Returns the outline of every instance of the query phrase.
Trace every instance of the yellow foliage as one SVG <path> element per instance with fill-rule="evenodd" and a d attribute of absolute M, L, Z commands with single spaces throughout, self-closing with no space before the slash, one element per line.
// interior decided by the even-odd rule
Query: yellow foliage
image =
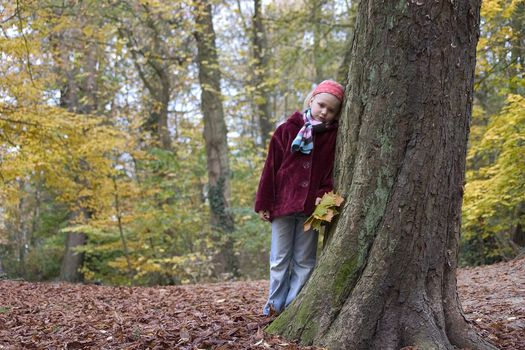
<path fill-rule="evenodd" d="M 481 15 L 484 19 L 489 20 L 490 20 L 497 16 L 497 15 L 501 14 L 502 8 L 502 2 L 504 2 L 504 0 L 484 0 L 482 3 L 481 11 Z"/>
<path fill-rule="evenodd" d="M 472 145 L 468 153 L 468 163 L 477 163 L 476 167 L 471 165 L 467 175 L 463 208 L 463 225 L 467 236 L 475 232 L 474 228 L 482 225 L 485 234 L 508 233 L 518 223 L 525 224 L 523 215 L 515 215 L 515 212 L 525 201 L 525 98 L 518 95 L 509 95 L 506 106 L 499 115 L 492 117 L 480 141 Z"/>

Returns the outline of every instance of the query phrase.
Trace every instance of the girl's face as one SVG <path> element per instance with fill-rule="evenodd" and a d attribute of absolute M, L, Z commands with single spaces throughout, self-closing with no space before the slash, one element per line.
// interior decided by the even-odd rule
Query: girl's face
<path fill-rule="evenodd" d="M 341 101 L 333 95 L 328 93 L 320 93 L 311 98 L 309 105 L 311 109 L 311 114 L 314 120 L 319 121 L 325 123 L 330 123 L 335 120 L 339 113 L 341 105 Z"/>

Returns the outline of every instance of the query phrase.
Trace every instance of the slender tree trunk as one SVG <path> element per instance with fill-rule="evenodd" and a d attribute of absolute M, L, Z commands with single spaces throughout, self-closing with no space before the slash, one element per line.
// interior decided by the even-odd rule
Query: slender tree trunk
<path fill-rule="evenodd" d="M 352 45 L 354 33 L 354 29 L 349 31 L 348 36 L 346 43 L 346 49 L 344 55 L 337 71 L 337 81 L 345 86 L 348 82 L 348 67 L 350 66 L 352 58 Z M 355 27 L 356 17 L 357 1 L 351 1 L 346 3 L 348 4 L 347 10 L 349 15 L 349 20 L 348 24 Z"/>
<path fill-rule="evenodd" d="M 97 114 L 98 110 L 98 86 L 97 82 L 98 72 L 97 73 L 98 58 L 99 54 L 97 44 L 93 43 L 87 43 L 85 50 L 85 73 L 86 75 L 82 82 L 82 89 L 85 101 L 79 105 L 78 113 L 83 114 Z"/>
<path fill-rule="evenodd" d="M 313 59 L 315 71 L 315 82 L 318 83 L 325 79 L 323 67 L 324 67 L 323 56 L 322 52 L 323 50 L 321 43 L 322 36 L 321 21 L 322 7 L 325 3 L 325 0 L 311 0 L 311 26 L 313 26 Z"/>
<path fill-rule="evenodd" d="M 163 96 L 160 110 L 158 123 L 157 127 L 159 132 L 161 143 L 162 148 L 168 150 L 172 149 L 171 136 L 169 131 L 168 114 L 168 109 L 170 98 L 171 85 L 169 75 L 168 77 L 169 72 L 164 72 L 162 96 Z"/>
<path fill-rule="evenodd" d="M 255 88 L 254 100 L 255 106 L 255 113 L 257 116 L 260 131 L 261 143 L 265 148 L 273 129 L 271 121 L 271 104 L 269 92 L 269 88 L 267 79 L 268 69 L 268 52 L 266 32 L 262 16 L 261 0 L 254 0 L 253 31 L 253 56 L 254 80 L 253 85 Z"/>
<path fill-rule="evenodd" d="M 65 247 L 65 253 L 62 261 L 60 273 L 60 279 L 67 282 L 83 282 L 83 274 L 81 270 L 84 260 L 84 253 L 76 251 L 87 243 L 87 235 L 83 232 L 67 232 Z M 69 223 L 70 225 L 85 224 L 91 219 L 92 214 L 86 206 L 87 197 L 80 197 L 77 201 L 76 209 L 70 212 L 69 217 L 70 215 Z M 81 186 L 87 188 L 89 188 L 87 181 L 81 178 L 76 178 L 75 182 Z M 81 159 L 81 169 L 83 168 L 87 170 L 87 163 Z"/>
<path fill-rule="evenodd" d="M 1 256 L 0 258 L 0 280 L 5 279 L 3 278 L 7 278 L 7 274 L 5 273 L 3 268 L 2 263 Z"/>
<path fill-rule="evenodd" d="M 135 9 L 141 13 L 133 15 L 140 19 L 139 24 L 135 29 L 128 27 L 129 23 L 119 23 L 120 26 L 118 30 L 121 37 L 125 38 L 135 66 L 140 78 L 150 95 L 150 100 L 148 104 L 149 114 L 143 125 L 143 129 L 151 133 L 153 139 L 157 146 L 165 150 L 172 150 L 172 142 L 169 130 L 169 105 L 173 89 L 173 81 L 170 68 L 176 61 L 180 65 L 184 60 L 184 54 L 179 54 L 172 55 L 163 38 L 172 32 L 166 33 L 166 29 L 170 24 L 155 14 L 147 3 L 143 3 Z"/>
<path fill-rule="evenodd" d="M 229 209 L 230 182 L 229 153 L 227 141 L 227 131 L 221 98 L 222 98 L 220 83 L 221 77 L 215 41 L 215 34 L 213 25 L 211 4 L 206 0 L 196 0 L 194 4 L 197 29 L 194 34 L 196 39 L 198 48 L 197 61 L 199 69 L 199 80 L 201 88 L 201 107 L 204 123 L 204 136 L 207 159 L 208 179 L 208 199 L 210 204 L 211 220 L 212 226 L 226 234 L 222 255 L 225 262 L 226 271 L 237 275 L 238 271 L 237 259 L 233 253 L 233 239 L 230 234 L 234 231 L 234 221 Z"/>
<path fill-rule="evenodd" d="M 151 96 L 150 109 L 150 113 L 143 126 L 145 130 L 151 133 L 155 142 L 163 149 L 170 150 L 172 147 L 171 137 L 169 131 L 168 116 L 169 118 L 168 109 L 172 88 L 171 80 L 169 76 L 169 72 L 168 65 L 162 64 L 160 59 L 147 58 L 147 66 L 153 74 L 148 74 L 145 68 L 139 62 L 140 60 L 133 46 L 132 34 L 128 32 L 129 45 L 133 57 L 135 66 L 143 83 Z M 151 40 L 160 40 L 160 38 L 155 38 Z"/>
<path fill-rule="evenodd" d="M 351 44 L 353 40 L 353 33 L 351 33 L 351 34 L 347 41 L 348 45 L 343 58 L 337 72 L 337 81 L 344 85 L 345 86 L 348 82 L 348 66 L 349 66 L 351 62 L 352 56 Z"/>
<path fill-rule="evenodd" d="M 76 78 L 78 72 L 74 65 L 69 62 L 68 54 L 69 50 L 62 45 L 62 40 L 66 40 L 73 35 L 66 30 L 60 37 L 56 38 L 59 49 L 58 69 L 60 70 L 62 76 L 66 76 L 66 81 L 62 82 L 63 86 L 60 102 L 60 106 L 67 109 L 72 112 L 80 112 L 81 105 L 79 95 L 80 90 Z M 82 266 L 84 254 L 76 252 L 76 248 L 83 246 L 87 239 L 85 234 L 80 232 L 67 232 L 66 236 L 65 251 L 60 270 L 60 279 L 69 282 L 80 282 L 83 278 L 80 269 Z M 69 214 L 72 217 L 79 217 L 83 214 L 80 209 Z"/>
<path fill-rule="evenodd" d="M 86 243 L 86 236 L 84 233 L 68 232 L 66 238 L 66 248 L 64 257 L 62 263 L 60 273 L 60 280 L 70 282 L 83 282 L 83 275 L 80 270 L 83 264 L 84 254 L 75 250 L 81 247 Z"/>
<path fill-rule="evenodd" d="M 127 263 L 129 279 L 133 279 L 134 272 L 131 264 L 130 255 L 126 239 L 124 234 L 124 230 L 122 220 L 122 212 L 120 206 L 120 201 L 118 184 L 116 179 L 113 175 L 112 179 L 114 191 L 114 196 L 115 214 L 117 218 L 117 223 L 119 231 L 120 237 L 124 252 L 124 255 Z"/>
<path fill-rule="evenodd" d="M 168 119 L 168 107 L 170 99 L 171 84 L 168 76 L 168 72 L 163 71 L 154 79 L 159 79 L 161 84 L 158 90 L 149 90 L 152 97 L 151 110 L 149 116 L 144 125 L 146 130 L 150 131 L 158 143 L 158 146 L 165 150 L 171 150 L 172 146 L 171 137 L 169 132 Z"/>
<path fill-rule="evenodd" d="M 70 28 L 53 37 L 58 74 L 66 79 L 57 83 L 62 84 L 60 106 L 72 112 L 81 114 L 96 113 L 98 108 L 97 83 L 97 75 L 98 57 L 96 44 L 89 44 L 82 53 L 86 60 L 81 62 L 85 75 L 81 76 L 81 71 L 77 62 L 70 59 L 72 51 L 76 53 L 74 48 L 68 47 L 66 43 L 80 40 L 78 28 Z M 76 251 L 86 244 L 87 238 L 86 234 L 82 232 L 67 232 L 65 246 L 65 251 L 60 270 L 60 279 L 69 282 L 81 282 L 84 278 L 80 270 L 83 264 L 84 254 Z M 85 206 L 85 198 L 79 198 L 74 208 L 70 213 L 70 223 L 84 223 L 90 218 L 91 214 Z M 81 187 L 89 188 L 89 185 L 81 175 L 74 180 Z M 88 165 L 84 160 L 80 160 L 80 167 L 88 170 Z M 78 26 L 83 27 L 86 19 L 81 18 Z"/>
<path fill-rule="evenodd" d="M 171 137 L 169 132 L 168 115 L 168 110 L 172 89 L 172 79 L 170 75 L 170 65 L 172 64 L 170 55 L 165 43 L 163 41 L 161 30 L 156 22 L 161 22 L 160 18 L 155 18 L 150 9 L 148 4 L 146 3 L 141 5 L 147 14 L 146 24 L 151 30 L 153 34 L 152 41 L 152 53 L 160 56 L 160 58 L 154 58 L 148 57 L 146 62 L 151 66 L 156 82 L 150 82 L 149 86 L 157 86 L 157 91 L 149 90 L 154 100 L 153 113 L 149 116 L 154 119 L 150 121 L 155 127 L 161 147 L 166 150 L 171 150 Z M 180 61 L 182 55 L 177 55 L 177 59 Z"/>
<path fill-rule="evenodd" d="M 479 338 L 469 325 L 462 312 L 456 290 L 456 271 L 467 140 L 472 100 L 476 45 L 479 33 L 479 0 L 447 2 L 430 1 L 386 2 L 363 0 L 360 4 L 352 50 L 347 98 L 340 124 L 335 175 L 337 190 L 347 199 L 334 232 L 310 280 L 295 301 L 271 325 L 267 331 L 300 340 L 302 344 L 318 344 L 334 349 L 399 349 L 405 346 L 415 346 L 420 349 L 451 349 L 455 347 L 477 349 L 495 348 Z"/>
<path fill-rule="evenodd" d="M 64 31 L 51 37 L 53 52 L 55 55 L 57 76 L 60 79 L 58 83 L 61 87 L 60 101 L 59 103 L 60 107 L 64 108 L 71 112 L 77 112 L 80 105 L 79 98 L 79 88 L 76 77 L 78 70 L 73 63 L 70 62 L 69 51 L 65 44 L 66 43 L 75 40 L 72 30 L 64 30 Z"/>
<path fill-rule="evenodd" d="M 86 234 L 82 232 L 68 232 L 66 238 L 66 248 L 60 269 L 60 280 L 68 282 L 83 282 L 83 275 L 80 269 L 84 261 L 84 253 L 76 251 L 77 249 L 85 245 L 87 240 Z M 79 209 L 71 214 L 70 222 L 77 223 L 84 223 L 89 219 L 89 215 L 86 210 Z"/>
<path fill-rule="evenodd" d="M 511 21 L 510 25 L 512 29 L 512 35 L 511 44 L 512 46 L 510 58 L 512 62 L 511 68 L 507 70 L 509 77 L 509 89 L 511 93 L 516 94 L 525 93 L 523 85 L 513 80 L 520 76 L 523 77 L 525 70 L 524 63 L 525 65 L 525 32 L 524 28 L 525 16 L 525 3 L 521 2 L 516 4 L 515 12 Z"/>
<path fill-rule="evenodd" d="M 145 124 L 146 129 L 150 131 L 158 142 L 160 147 L 166 150 L 171 150 L 171 137 L 169 132 L 168 115 L 168 110 L 172 89 L 172 81 L 170 75 L 169 63 L 165 62 L 161 57 L 168 57 L 167 51 L 164 46 L 157 27 L 148 10 L 148 17 L 146 25 L 150 28 L 153 33 L 151 49 L 154 55 L 160 56 L 160 58 L 152 58 L 143 53 L 147 57 L 146 62 L 151 74 L 147 74 L 136 59 L 136 55 L 134 55 L 136 67 L 139 71 L 141 78 L 149 92 L 151 97 L 151 112 Z"/>
<path fill-rule="evenodd" d="M 26 221 L 27 211 L 28 205 L 26 196 L 21 196 L 18 202 L 16 221 L 17 246 L 18 250 L 18 275 L 24 276 L 26 271 L 25 260 L 28 251 L 28 247 L 29 243 L 28 225 Z M 23 193 L 28 193 L 30 190 L 30 185 L 23 179 L 18 181 L 19 185 L 19 191 Z"/>
<path fill-rule="evenodd" d="M 35 246 L 34 234 L 39 227 L 40 216 L 41 206 L 42 184 L 39 178 L 34 185 L 34 199 L 31 228 L 31 236 L 29 240 L 31 246 Z"/>

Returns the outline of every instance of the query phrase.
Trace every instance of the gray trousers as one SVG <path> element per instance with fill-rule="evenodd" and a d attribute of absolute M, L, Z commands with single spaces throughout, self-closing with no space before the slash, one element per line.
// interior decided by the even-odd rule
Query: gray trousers
<path fill-rule="evenodd" d="M 270 259 L 270 284 L 268 301 L 264 307 L 263 312 L 267 316 L 270 312 L 270 305 L 275 311 L 280 312 L 292 302 L 306 282 L 311 274 L 315 266 L 318 237 L 318 232 L 313 230 L 304 232 L 303 227 L 305 221 L 307 217 L 303 214 L 298 214 L 282 217 L 274 218 L 272 222 L 272 233 Z"/>

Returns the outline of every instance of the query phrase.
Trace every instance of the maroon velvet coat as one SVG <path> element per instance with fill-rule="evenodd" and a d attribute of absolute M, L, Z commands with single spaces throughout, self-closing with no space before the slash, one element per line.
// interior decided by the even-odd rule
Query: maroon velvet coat
<path fill-rule="evenodd" d="M 277 128 L 270 142 L 269 150 L 261 177 L 256 197 L 255 212 L 266 210 L 270 211 L 270 219 L 295 213 L 303 213 L 310 216 L 315 207 L 315 199 L 322 196 L 333 189 L 332 175 L 334 162 L 337 128 L 314 134 L 314 150 L 309 154 L 291 151 L 291 144 L 304 124 L 302 112 L 294 112 L 286 122 Z"/>

